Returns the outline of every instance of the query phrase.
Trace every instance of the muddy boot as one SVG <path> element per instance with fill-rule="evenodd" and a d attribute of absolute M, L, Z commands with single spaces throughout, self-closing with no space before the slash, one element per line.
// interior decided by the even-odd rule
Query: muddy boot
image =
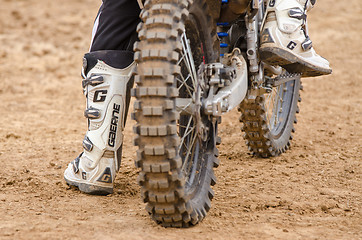
<path fill-rule="evenodd" d="M 267 13 L 267 17 L 262 30 L 260 54 L 263 61 L 271 65 L 279 65 L 286 69 L 289 73 L 302 73 L 302 77 L 311 77 L 329 74 L 333 71 L 329 66 L 329 62 L 325 59 L 317 54 L 316 53 L 312 46 L 312 42 L 308 36 L 306 16 L 306 12 L 310 10 L 314 5 L 317 0 L 271 0 L 268 2 Z"/>
<path fill-rule="evenodd" d="M 85 193 L 106 195 L 113 192 L 113 184 L 116 173 L 120 169 L 123 137 L 122 132 L 124 127 L 128 109 L 130 97 L 130 90 L 133 84 L 132 73 L 135 64 L 133 61 L 133 53 L 128 51 L 98 51 L 89 53 L 84 56 L 83 75 L 85 78 L 82 83 L 87 102 L 87 108 L 84 113 L 85 116 L 88 120 L 88 130 L 84 138 L 83 143 L 84 151 L 73 161 L 68 166 L 64 174 L 65 181 L 70 185 L 76 186 Z"/>

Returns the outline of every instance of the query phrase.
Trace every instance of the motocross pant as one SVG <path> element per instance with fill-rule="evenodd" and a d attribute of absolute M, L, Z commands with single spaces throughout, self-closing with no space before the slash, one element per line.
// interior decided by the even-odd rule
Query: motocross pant
<path fill-rule="evenodd" d="M 136 27 L 140 21 L 139 17 L 140 11 L 139 3 L 135 0 L 104 0 L 100 8 L 93 27 L 91 47 L 90 48 L 90 52 L 102 50 L 124 50 L 133 51 L 133 45 L 137 38 Z"/>

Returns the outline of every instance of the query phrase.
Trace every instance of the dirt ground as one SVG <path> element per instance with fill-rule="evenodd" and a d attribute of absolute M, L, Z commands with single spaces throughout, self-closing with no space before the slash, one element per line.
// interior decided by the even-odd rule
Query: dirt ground
<path fill-rule="evenodd" d="M 86 195 L 66 186 L 63 180 L 63 173 L 68 163 L 82 151 L 81 143 L 86 129 L 86 122 L 83 116 L 85 104 L 81 86 L 80 69 L 83 55 L 88 49 L 92 24 L 100 2 L 96 0 L 60 1 L 36 0 L 0 0 L 0 122 L 0 239 L 269 239 L 362 239 L 362 152 L 362 80 L 360 72 L 362 68 L 362 5 L 360 0 L 339 1 L 321 0 L 310 14 L 310 35 L 318 52 L 330 60 L 334 73 L 330 76 L 304 80 L 301 108 L 291 150 L 282 156 L 270 159 L 253 158 L 248 152 L 243 141 L 236 110 L 224 117 L 220 132 L 223 141 L 219 149 L 221 165 L 216 171 L 219 183 L 214 187 L 215 195 L 212 207 L 207 217 L 201 224 L 189 229 L 165 229 L 155 224 L 148 216 L 141 201 L 138 187 L 136 183 L 137 171 L 134 166 L 135 148 L 132 144 L 132 120 L 127 125 L 122 169 L 116 179 L 115 194 L 104 197 Z"/>

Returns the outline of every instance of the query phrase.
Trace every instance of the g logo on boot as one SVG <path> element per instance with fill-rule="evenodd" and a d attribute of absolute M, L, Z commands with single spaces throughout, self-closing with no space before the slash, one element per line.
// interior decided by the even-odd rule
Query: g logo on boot
<path fill-rule="evenodd" d="M 97 179 L 97 181 L 105 183 L 112 183 L 112 175 L 111 171 L 109 167 L 107 167 L 104 171 L 102 175 Z"/>
<path fill-rule="evenodd" d="M 265 29 L 262 34 L 261 37 L 261 44 L 268 43 L 274 43 L 274 42 L 272 38 L 268 29 Z"/>
<path fill-rule="evenodd" d="M 104 102 L 106 98 L 107 92 L 107 90 L 97 90 L 94 95 L 93 102 Z"/>
<path fill-rule="evenodd" d="M 287 46 L 288 49 L 293 50 L 294 50 L 297 45 L 298 44 L 292 41 L 290 42 L 289 43 Z"/>

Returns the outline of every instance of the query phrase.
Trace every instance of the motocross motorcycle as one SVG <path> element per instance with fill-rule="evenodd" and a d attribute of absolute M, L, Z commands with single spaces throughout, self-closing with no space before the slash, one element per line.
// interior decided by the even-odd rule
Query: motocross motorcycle
<path fill-rule="evenodd" d="M 213 169 L 219 165 L 217 144 L 221 141 L 217 134 L 222 115 L 237 107 L 241 114 L 240 120 L 248 148 L 255 156 L 265 158 L 281 154 L 290 146 L 291 134 L 294 130 L 295 116 L 298 111 L 299 92 L 301 88 L 300 75 L 290 73 L 278 66 L 271 66 L 264 63 L 259 59 L 260 36 L 266 8 L 270 1 L 258 0 L 146 0 L 140 15 L 142 20 L 137 29 L 140 41 L 135 43 L 135 60 L 138 64 L 135 77 L 137 85 L 132 94 L 136 98 L 132 118 L 136 120 L 134 145 L 138 146 L 136 164 L 140 171 L 138 179 L 143 201 L 147 204 L 146 209 L 154 221 L 166 227 L 186 227 L 194 225 L 204 219 L 211 206 L 211 201 L 214 195 L 212 188 L 216 181 Z"/>

